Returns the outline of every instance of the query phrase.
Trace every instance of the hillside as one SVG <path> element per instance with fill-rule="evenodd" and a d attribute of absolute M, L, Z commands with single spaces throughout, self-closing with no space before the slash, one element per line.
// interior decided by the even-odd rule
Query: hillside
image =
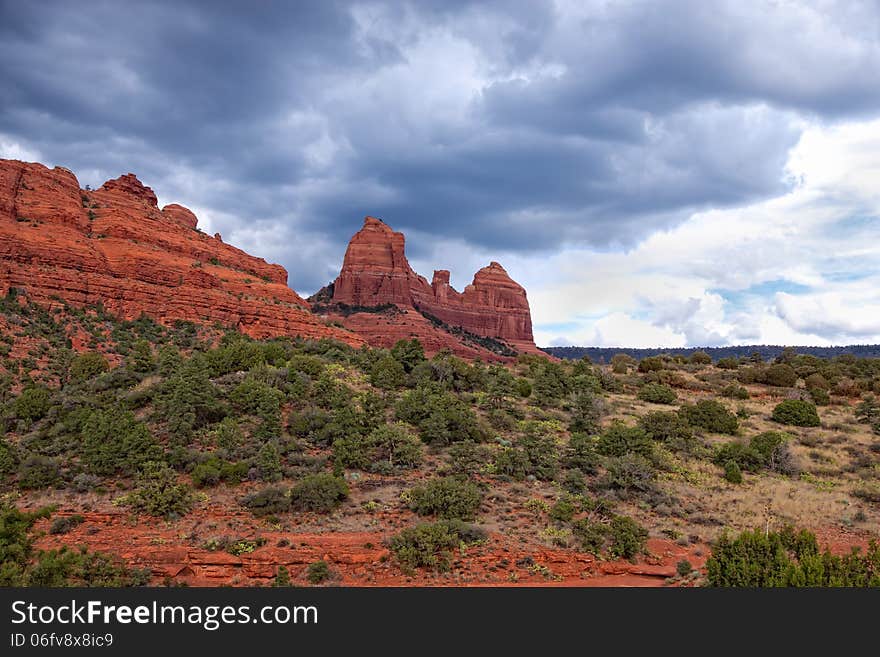
<path fill-rule="evenodd" d="M 880 525 L 880 404 L 868 395 L 880 392 L 880 360 L 791 358 L 776 364 L 690 362 L 665 358 L 615 361 L 615 368 L 522 355 L 510 366 L 467 362 L 445 351 L 427 359 L 418 341 L 401 341 L 390 348 L 356 349 L 340 341 L 279 338 L 256 340 L 238 332 L 181 321 L 165 327 L 146 317 L 124 322 L 100 309 L 57 304 L 49 311 L 17 292 L 0 300 L 0 465 L 3 521 L 9 529 L 0 585 L 259 585 L 274 584 L 409 585 L 729 585 L 739 580 L 742 561 L 728 560 L 724 531 L 765 530 L 797 559 L 807 560 L 810 540 L 783 531 L 788 524 L 813 531 L 831 551 L 805 580 L 795 566 L 772 575 L 798 582 L 879 584 L 880 550 L 844 563 L 835 555 L 868 545 Z"/>

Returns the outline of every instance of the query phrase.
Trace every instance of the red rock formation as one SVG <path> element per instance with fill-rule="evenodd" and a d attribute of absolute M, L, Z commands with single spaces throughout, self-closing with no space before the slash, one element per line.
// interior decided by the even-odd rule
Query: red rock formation
<path fill-rule="evenodd" d="M 61 300 L 77 306 L 102 303 L 106 309 L 128 320 L 145 314 L 165 323 L 181 320 L 229 325 L 255 337 L 294 335 L 313 338 L 333 337 L 358 346 L 364 339 L 344 330 L 328 326 L 310 312 L 309 304 L 287 286 L 287 271 L 198 231 L 196 215 L 175 203 L 158 210 L 156 195 L 131 173 L 109 181 L 96 191 L 82 191 L 75 176 L 67 169 L 0 159 L 0 293 L 12 287 L 26 290 L 33 301 L 50 305 Z"/>
<path fill-rule="evenodd" d="M 430 352 L 448 347 L 463 356 L 497 359 L 497 355 L 475 343 L 463 344 L 461 337 L 439 329 L 410 311 L 415 310 L 434 317 L 451 327 L 459 327 L 472 334 L 502 341 L 517 351 L 543 354 L 534 345 L 529 307 L 525 290 L 510 278 L 501 265 L 495 262 L 477 272 L 472 283 L 460 293 L 449 284 L 449 270 L 436 270 L 431 283 L 413 271 L 405 255 L 403 234 L 394 231 L 379 219 L 366 217 L 362 229 L 353 236 L 347 249 L 341 271 L 333 286 L 332 302 L 360 306 L 378 306 L 394 303 L 405 312 L 372 319 L 355 315 L 339 318 L 346 326 L 363 335 L 371 345 L 385 346 L 400 338 L 419 337 Z"/>
<path fill-rule="evenodd" d="M 353 236 L 347 248 L 341 272 L 334 284 L 333 302 L 367 306 L 389 304 L 412 305 L 412 288 L 427 287 L 427 282 L 412 270 L 404 253 L 404 237 L 402 233 L 396 232 L 379 219 L 367 216 L 361 230 Z"/>

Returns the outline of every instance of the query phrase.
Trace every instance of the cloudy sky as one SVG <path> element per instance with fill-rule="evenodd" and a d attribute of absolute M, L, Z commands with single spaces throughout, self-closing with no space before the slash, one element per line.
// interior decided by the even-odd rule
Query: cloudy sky
<path fill-rule="evenodd" d="M 499 260 L 528 291 L 539 345 L 666 346 L 771 343 L 820 345 L 880 342 L 880 7 L 876 1 L 529 1 L 504 3 L 436 2 L 56 2 L 0 0 L 0 156 L 67 166 L 92 187 L 130 170 L 155 189 L 162 203 L 179 202 L 196 211 L 204 230 L 289 269 L 291 286 L 307 295 L 336 276 L 348 240 L 369 213 L 406 232 L 410 261 L 422 274 L 448 267 L 459 289 L 489 260 Z"/>

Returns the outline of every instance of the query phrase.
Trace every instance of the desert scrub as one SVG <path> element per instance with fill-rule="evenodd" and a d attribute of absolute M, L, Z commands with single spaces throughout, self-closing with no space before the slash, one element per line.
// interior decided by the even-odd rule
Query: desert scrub
<path fill-rule="evenodd" d="M 693 451 L 696 446 L 693 429 L 681 415 L 673 411 L 653 411 L 639 418 L 639 425 L 646 434 L 653 440 L 664 443 L 667 448 L 673 451 L 683 451 L 688 452 Z"/>
<path fill-rule="evenodd" d="M 638 454 L 648 458 L 652 455 L 654 447 L 650 438 L 643 428 L 639 426 L 628 426 L 619 420 L 615 420 L 600 436 L 596 444 L 596 449 L 599 454 L 606 456 L 619 457 L 629 454 Z"/>
<path fill-rule="evenodd" d="M 725 534 L 716 541 L 706 565 L 707 587 L 880 587 L 880 546 L 873 540 L 864 556 L 856 548 L 847 556 L 832 555 L 828 550 L 821 554 L 815 536 L 807 530 L 796 531 L 790 526 L 779 532 L 746 531 L 733 538 Z"/>
<path fill-rule="evenodd" d="M 393 424 L 378 426 L 365 436 L 354 432 L 337 438 L 332 444 L 334 464 L 344 467 L 360 469 L 375 472 L 383 472 L 416 467 L 422 460 L 423 443 L 404 423 L 398 422 Z"/>
<path fill-rule="evenodd" d="M 0 587 L 55 587 L 70 586 L 115 587 L 143 585 L 149 581 L 149 570 L 130 569 L 118 556 L 97 552 L 87 552 L 85 548 L 74 550 L 65 547 L 57 550 L 35 552 L 30 531 L 37 520 L 50 517 L 54 507 L 46 507 L 34 512 L 27 513 L 0 503 Z"/>
<path fill-rule="evenodd" d="M 572 524 L 572 530 L 582 549 L 598 556 L 605 553 L 614 558 L 634 559 L 636 555 L 644 550 L 647 541 L 648 531 L 629 516 L 613 515 L 609 522 L 594 521 L 586 518 L 576 521 Z"/>
<path fill-rule="evenodd" d="M 720 446 L 716 450 L 713 461 L 716 465 L 725 468 L 725 478 L 734 483 L 740 483 L 736 480 L 736 474 L 732 473 L 731 463 L 735 464 L 740 471 L 753 473 L 765 468 L 778 473 L 792 476 L 800 473 L 800 466 L 790 447 L 791 436 L 783 432 L 767 431 L 752 437 L 748 443 L 741 440 L 735 440 Z"/>
<path fill-rule="evenodd" d="M 338 507 L 348 496 L 349 491 L 348 486 L 342 478 L 326 473 L 321 473 L 306 476 L 291 489 L 290 494 L 291 506 L 297 510 L 327 513 Z"/>
<path fill-rule="evenodd" d="M 659 404 L 674 404 L 677 400 L 677 394 L 670 386 L 658 383 L 648 383 L 641 388 L 636 397 L 641 400 Z"/>
<path fill-rule="evenodd" d="M 721 390 L 721 396 L 732 399 L 743 400 L 748 399 L 750 396 L 747 389 L 743 386 L 733 383 L 731 383 Z"/>
<path fill-rule="evenodd" d="M 330 578 L 331 574 L 330 568 L 326 561 L 321 560 L 309 564 L 307 571 L 307 578 L 310 583 L 316 585 L 321 583 Z"/>
<path fill-rule="evenodd" d="M 249 494 L 242 498 L 241 504 L 248 509 L 256 516 L 261 517 L 275 515 L 287 512 L 291 509 L 291 490 L 278 486 L 270 486 Z"/>
<path fill-rule="evenodd" d="M 457 520 L 443 520 L 433 523 L 424 523 L 405 529 L 391 539 L 390 548 L 405 572 L 412 572 L 417 568 L 428 568 L 443 572 L 449 570 L 452 550 L 462 544 L 467 545 L 485 540 L 486 536 L 482 530 Z"/>
<path fill-rule="evenodd" d="M 80 524 L 84 522 L 84 516 L 77 514 L 75 515 L 60 517 L 54 519 L 50 527 L 49 533 L 54 535 L 61 534 L 65 534 L 69 532 Z"/>
<path fill-rule="evenodd" d="M 804 400 L 796 399 L 790 399 L 782 402 L 774 408 L 771 418 L 775 421 L 781 424 L 806 427 L 818 427 L 821 423 L 816 408 L 815 404 Z"/>
<path fill-rule="evenodd" d="M 142 513 L 171 520 L 181 517 L 190 511 L 194 503 L 195 499 L 190 487 L 183 483 L 178 483 L 178 477 L 176 472 L 164 463 L 151 462 L 146 464 L 137 489 L 128 495 L 122 498 L 121 502 L 125 505 L 131 507 L 135 512 Z"/>
<path fill-rule="evenodd" d="M 451 476 L 438 479 L 433 479 L 424 485 L 413 488 L 407 494 L 409 508 L 419 515 L 433 515 L 443 519 L 473 520 L 482 501 L 483 493 L 477 485 L 461 477 Z"/>
<path fill-rule="evenodd" d="M 739 425 L 737 417 L 732 413 L 719 401 L 711 400 L 700 400 L 695 405 L 686 404 L 681 407 L 679 411 L 682 416 L 691 426 L 701 428 L 709 432 L 735 435 Z"/>

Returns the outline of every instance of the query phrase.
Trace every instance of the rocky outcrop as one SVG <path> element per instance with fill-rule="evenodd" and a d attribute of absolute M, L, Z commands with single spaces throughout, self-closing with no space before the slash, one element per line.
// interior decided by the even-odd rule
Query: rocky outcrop
<path fill-rule="evenodd" d="M 541 353 L 534 345 L 529 306 L 525 290 L 511 279 L 500 263 L 493 262 L 476 273 L 472 282 L 460 293 L 450 285 L 450 273 L 446 270 L 435 270 L 431 284 L 412 269 L 405 255 L 405 239 L 402 233 L 394 231 L 381 220 L 367 216 L 363 226 L 350 241 L 340 273 L 332 286 L 332 303 L 351 306 L 376 307 L 393 304 L 403 311 L 372 320 L 355 315 L 339 318 L 346 326 L 363 335 L 371 345 L 388 346 L 396 339 L 418 337 L 429 351 L 449 348 L 463 356 L 496 359 L 510 356 L 504 345 L 518 352 Z M 466 334 L 504 343 L 497 348 L 489 342 L 481 344 L 479 340 L 466 340 Z"/>
<path fill-rule="evenodd" d="M 445 270 L 435 270 L 429 295 L 420 295 L 423 290 L 417 289 L 414 299 L 418 307 L 427 311 L 449 325 L 459 326 L 472 333 L 486 337 L 497 338 L 513 345 L 520 345 L 525 348 L 534 346 L 529 305 L 524 288 L 512 280 L 500 264 L 493 261 L 490 265 L 479 270 L 475 275 L 472 283 L 459 293 L 449 285 L 449 272 Z"/>
<path fill-rule="evenodd" d="M 413 289 L 427 287 L 427 282 L 412 270 L 404 253 L 405 239 L 402 233 L 394 231 L 381 220 L 367 216 L 362 227 L 352 238 L 347 248 L 341 271 L 334 284 L 333 302 L 360 306 L 374 306 L 388 303 L 412 306 Z"/>
<path fill-rule="evenodd" d="M 59 167 L 50 169 L 42 165 L 0 159 L 0 293 L 14 287 L 25 290 L 32 300 L 49 306 L 61 301 L 80 306 L 102 303 L 107 310 L 129 320 L 145 314 L 165 323 L 181 320 L 232 326 L 254 337 L 297 336 L 312 338 L 333 337 L 357 346 L 364 340 L 348 331 L 326 325 L 310 311 L 309 304 L 287 286 L 287 271 L 279 265 L 271 264 L 198 231 L 196 216 L 185 207 L 173 203 L 159 210 L 155 193 L 130 173 L 109 181 L 97 190 L 82 190 L 72 171 Z"/>

